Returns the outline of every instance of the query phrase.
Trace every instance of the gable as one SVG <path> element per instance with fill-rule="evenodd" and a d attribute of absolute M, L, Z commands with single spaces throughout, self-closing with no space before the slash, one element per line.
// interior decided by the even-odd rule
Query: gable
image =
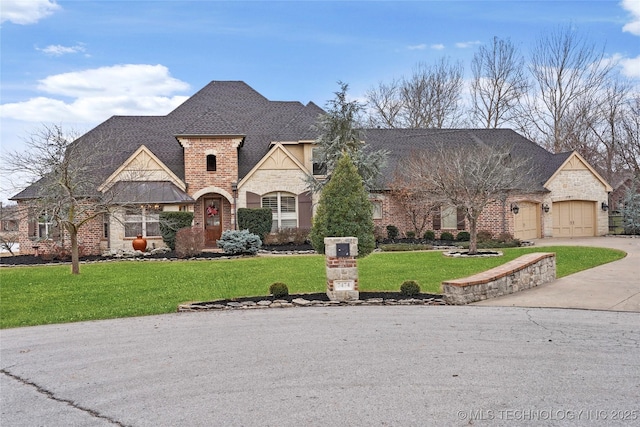
<path fill-rule="evenodd" d="M 307 172 L 306 168 L 296 158 L 293 154 L 280 143 L 276 143 L 260 161 L 242 180 L 240 184 L 248 180 L 258 171 L 280 171 L 293 170 Z"/>
<path fill-rule="evenodd" d="M 120 181 L 166 181 L 172 183 L 182 190 L 186 191 L 186 185 L 161 161 L 146 146 L 142 145 L 110 176 L 98 187 L 98 191 L 104 191 Z"/>
<path fill-rule="evenodd" d="M 578 171 L 588 172 L 592 177 L 604 187 L 606 192 L 611 192 L 613 189 L 588 163 L 584 158 L 574 151 L 553 174 L 544 185 L 544 187 L 549 188 L 561 173 L 566 172 L 572 173 Z"/>

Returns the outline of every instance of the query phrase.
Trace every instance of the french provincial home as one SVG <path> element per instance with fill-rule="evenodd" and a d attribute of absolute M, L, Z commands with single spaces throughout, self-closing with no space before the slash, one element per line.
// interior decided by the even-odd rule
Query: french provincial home
<path fill-rule="evenodd" d="M 80 230 L 79 241 L 85 254 L 98 254 L 107 250 L 130 249 L 132 240 L 142 233 L 151 248 L 164 246 L 160 233 L 159 211 L 189 211 L 194 213 L 194 226 L 202 231 L 207 246 L 214 247 L 224 230 L 236 229 L 237 208 L 269 207 L 273 212 L 273 231 L 288 228 L 310 229 L 317 195 L 310 194 L 305 176 L 325 173 L 322 166 L 314 162 L 315 125 L 323 110 L 313 103 L 270 101 L 242 81 L 213 81 L 165 116 L 114 116 L 79 138 L 77 143 L 91 145 L 113 142 L 119 148 L 95 171 L 102 176 L 96 194 L 112 194 L 114 206 L 127 206 L 95 220 Z M 510 145 L 514 155 L 525 156 L 538 165 L 535 184 L 527 194 L 513 194 L 508 199 L 487 208 L 480 221 L 479 230 L 512 234 L 521 239 L 604 235 L 608 229 L 607 213 L 603 208 L 612 187 L 576 152 L 552 154 L 512 130 L 505 129 L 365 129 L 365 144 L 390 151 L 389 159 L 379 188 L 370 195 L 374 208 L 374 222 L 382 229 L 387 225 L 396 225 L 402 233 L 412 230 L 411 221 L 387 185 L 400 161 L 415 150 L 423 150 L 450 141 Z M 23 217 L 19 223 L 21 253 L 34 253 L 40 242 L 56 240 L 55 226 L 41 216 L 37 218 Z M 427 229 L 455 233 L 468 227 L 454 207 L 443 206 L 431 212 Z M 13 197 L 19 206 L 26 206 L 37 194 L 35 183 Z"/>

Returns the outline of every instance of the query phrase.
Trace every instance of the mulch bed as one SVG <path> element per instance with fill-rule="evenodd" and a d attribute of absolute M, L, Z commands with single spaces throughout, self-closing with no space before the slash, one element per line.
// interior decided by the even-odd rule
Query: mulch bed
<path fill-rule="evenodd" d="M 17 255 L 13 256 L 6 256 L 0 257 L 0 265 L 6 266 L 60 264 L 70 262 L 70 258 L 60 259 L 49 259 L 41 256 L 27 255 Z M 145 254 L 144 256 L 116 258 L 116 257 L 96 255 L 80 257 L 80 262 L 94 262 L 114 260 L 120 259 L 124 260 L 143 259 L 159 259 L 178 260 L 175 251 L 156 254 Z M 308 244 L 304 245 L 283 245 L 263 246 L 261 250 L 272 252 L 308 251 L 313 249 L 311 245 Z M 230 256 L 226 254 L 214 252 L 203 252 L 188 259 L 214 259 Z"/>

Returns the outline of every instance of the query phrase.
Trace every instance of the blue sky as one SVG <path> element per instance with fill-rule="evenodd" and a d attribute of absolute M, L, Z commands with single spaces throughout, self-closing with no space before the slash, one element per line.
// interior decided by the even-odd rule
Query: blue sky
<path fill-rule="evenodd" d="M 494 36 L 509 38 L 527 55 L 540 33 L 568 24 L 595 43 L 604 45 L 607 56 L 621 60 L 621 72 L 640 83 L 640 0 L 608 1 L 373 1 L 287 1 L 129 1 L 0 0 L 1 25 L 0 132 L 2 151 L 24 149 L 23 140 L 43 123 L 56 124 L 84 132 L 115 114 L 134 115 L 166 114 L 211 80 L 243 80 L 271 100 L 314 102 L 323 107 L 332 96 L 339 80 L 349 84 L 351 97 L 362 97 L 365 91 L 378 83 L 409 74 L 419 62 L 432 63 L 443 56 L 462 61 L 468 73 L 470 61 L 479 44 L 488 44 Z M 0 182 L 0 191 L 10 191 Z"/>

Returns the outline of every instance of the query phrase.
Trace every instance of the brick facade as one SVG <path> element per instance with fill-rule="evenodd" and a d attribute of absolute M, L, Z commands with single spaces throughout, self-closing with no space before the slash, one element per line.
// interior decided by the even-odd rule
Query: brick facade
<path fill-rule="evenodd" d="M 20 253 L 30 255 L 41 255 L 46 256 L 58 253 L 71 251 L 71 242 L 69 233 L 65 230 L 60 230 L 56 238 L 43 239 L 34 237 L 32 227 L 38 227 L 37 218 L 32 217 L 29 213 L 29 202 L 23 201 L 19 201 L 17 205 L 18 217 L 20 221 L 18 226 L 19 236 Z M 99 215 L 82 225 L 78 233 L 78 242 L 80 255 L 98 255 L 102 253 L 103 245 L 103 228 L 102 215 Z"/>
<path fill-rule="evenodd" d="M 243 139 L 236 137 L 179 137 L 180 144 L 184 147 L 185 179 L 188 194 L 197 200 L 194 209 L 194 225 L 202 227 L 205 221 L 204 214 L 204 197 L 217 196 L 222 196 L 222 222 L 223 230 L 235 229 L 235 201 L 233 197 L 234 187 L 238 181 L 238 149 Z M 207 155 L 213 155 L 216 159 L 216 171 L 207 170 Z"/>

